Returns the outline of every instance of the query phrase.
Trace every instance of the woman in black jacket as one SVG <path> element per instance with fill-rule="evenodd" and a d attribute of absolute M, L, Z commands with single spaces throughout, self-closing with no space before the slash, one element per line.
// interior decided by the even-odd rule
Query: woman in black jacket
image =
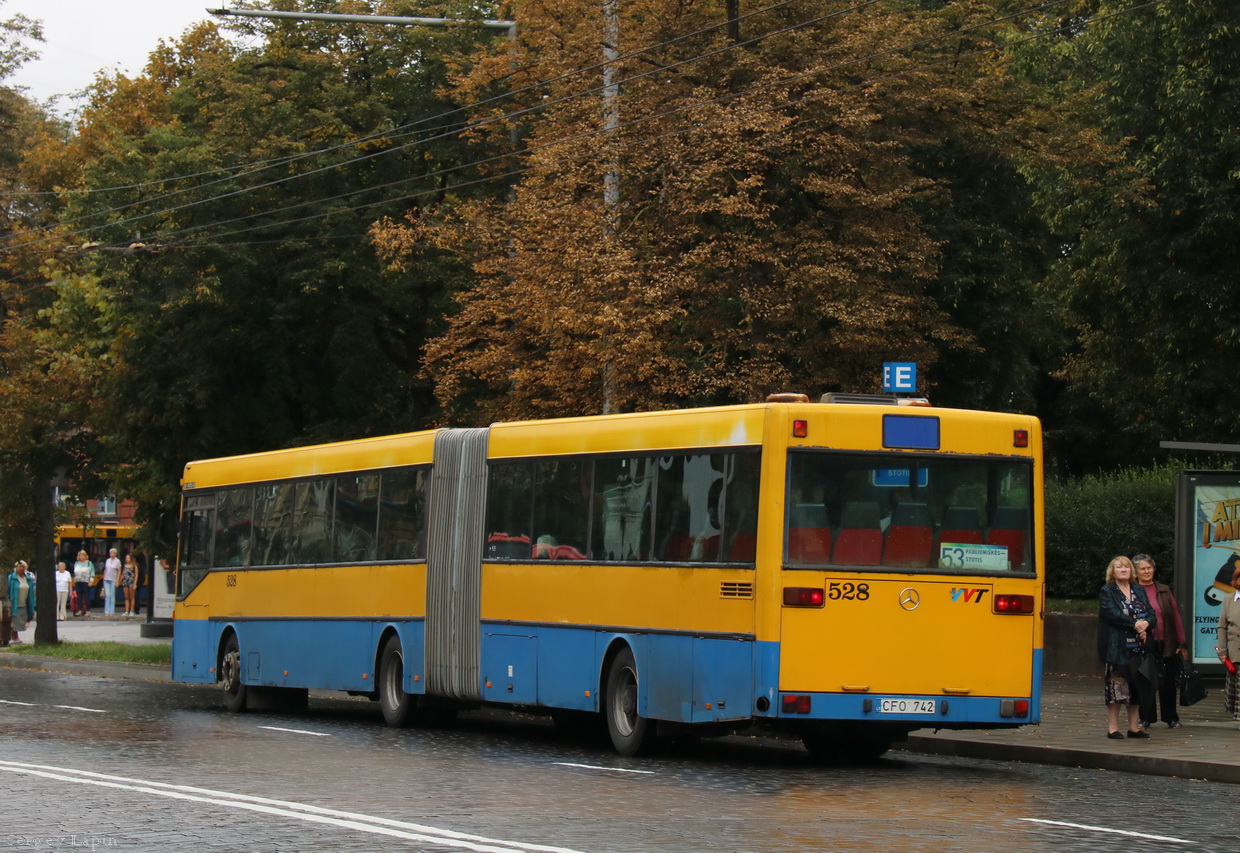
<path fill-rule="evenodd" d="M 1148 738 L 1149 734 L 1139 727 L 1139 693 L 1134 682 L 1137 677 L 1136 666 L 1143 658 L 1142 646 L 1157 620 L 1143 589 L 1135 581 L 1133 564 L 1126 556 L 1116 556 L 1111 560 L 1106 573 L 1106 583 L 1099 592 L 1098 655 L 1105 665 L 1104 694 L 1107 710 L 1108 738 L 1121 739 L 1125 736 L 1119 729 L 1119 705 L 1127 705 L 1128 728 L 1127 737 L 1132 738 Z"/>

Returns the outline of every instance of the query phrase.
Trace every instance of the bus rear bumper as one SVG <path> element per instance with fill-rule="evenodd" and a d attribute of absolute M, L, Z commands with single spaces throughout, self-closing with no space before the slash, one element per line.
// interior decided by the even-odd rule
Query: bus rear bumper
<path fill-rule="evenodd" d="M 776 718 L 786 721 L 857 721 L 881 723 L 896 723 L 917 728 L 977 728 L 1012 727 L 1036 723 L 1038 717 L 1036 703 L 1031 696 L 929 696 L 902 694 L 875 694 L 798 693 L 780 692 L 774 709 Z"/>

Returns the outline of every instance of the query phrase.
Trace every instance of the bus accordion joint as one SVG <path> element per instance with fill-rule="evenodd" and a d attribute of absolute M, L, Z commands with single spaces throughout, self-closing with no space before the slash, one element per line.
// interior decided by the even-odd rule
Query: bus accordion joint
<path fill-rule="evenodd" d="M 825 603 L 825 588 L 797 587 L 785 587 L 783 593 L 783 605 L 789 607 L 822 608 Z"/>
<path fill-rule="evenodd" d="M 992 597 L 992 611 L 997 614 L 1012 615 L 1030 614 L 1034 612 L 1035 606 L 1035 599 L 1033 595 L 1013 594 L 999 594 Z"/>

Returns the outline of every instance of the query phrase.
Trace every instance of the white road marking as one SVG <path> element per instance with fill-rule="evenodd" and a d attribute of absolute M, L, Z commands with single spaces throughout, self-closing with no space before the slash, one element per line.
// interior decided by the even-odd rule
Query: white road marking
<path fill-rule="evenodd" d="M 326 737 L 332 736 L 328 733 L 316 732 L 313 731 L 271 726 L 259 726 L 259 728 L 268 730 Z"/>
<path fill-rule="evenodd" d="M 51 707 L 94 713 L 107 713 L 107 710 L 89 708 L 77 706 L 63 705 L 54 705 Z"/>
<path fill-rule="evenodd" d="M 96 713 L 108 713 L 106 710 L 56 704 L 52 705 L 45 705 L 38 703 L 33 703 L 9 700 L 0 700 L 0 703 L 30 707 L 50 707 Z"/>
<path fill-rule="evenodd" d="M 616 772 L 653 775 L 654 771 L 643 770 L 622 768 L 605 766 L 598 766 L 585 764 L 562 762 L 555 762 L 556 765 L 561 766 L 577 768 Z"/>
<path fill-rule="evenodd" d="M 292 802 L 214 790 L 57 767 L 0 760 L 0 771 L 82 784 L 133 791 L 176 799 L 230 807 L 285 818 L 290 818 L 424 843 L 486 853 L 580 853 L 573 849 L 488 838 L 435 827 Z"/>
<path fill-rule="evenodd" d="M 1194 844 L 1198 842 L 1172 837 L 1148 834 L 1103 827 L 1093 826 L 1060 821 L 1029 818 L 1019 818 L 1024 821 L 1096 832 L 1105 833 L 1180 844 Z"/>

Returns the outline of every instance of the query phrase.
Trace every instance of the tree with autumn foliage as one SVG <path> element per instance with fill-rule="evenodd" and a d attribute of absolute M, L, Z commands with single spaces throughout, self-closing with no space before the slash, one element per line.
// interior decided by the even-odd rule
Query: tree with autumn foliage
<path fill-rule="evenodd" d="M 963 321 L 980 317 L 937 280 L 945 246 L 974 237 L 927 226 L 949 199 L 946 179 L 967 173 L 964 163 L 948 176 L 935 155 L 967 142 L 973 151 L 995 152 L 1021 93 L 971 58 L 944 65 L 940 57 L 961 52 L 961 27 L 994 17 L 994 3 L 959 4 L 940 14 L 913 4 L 783 4 L 728 22 L 722 7 L 644 1 L 616 5 L 513 4 L 520 27 L 515 53 L 501 48 L 459 77 L 459 92 L 481 103 L 473 133 L 495 141 L 516 125 L 522 132 L 512 198 L 449 205 L 376 228 L 379 249 L 397 266 L 431 251 L 452 253 L 473 270 L 478 283 L 461 294 L 448 330 L 429 344 L 425 366 L 442 404 L 458 418 L 477 420 L 758 400 L 773 390 L 876 390 L 882 360 L 915 360 L 931 375 L 943 354 L 980 352 L 977 336 Z M 1008 158 L 987 190 L 990 206 L 1020 184 L 1017 158 Z M 1023 300 L 1037 273 L 998 294 L 991 307 Z M 987 267 L 956 258 L 956 291 Z M 950 117 L 974 116 L 986 130 L 947 131 Z M 972 42 L 999 45 L 1004 27 L 974 32 Z M 514 92 L 511 100 L 481 99 L 503 80 Z M 1002 95 L 1002 111 L 986 102 Z"/>
<path fill-rule="evenodd" d="M 381 266 L 369 244 L 368 227 L 377 216 L 429 202 L 452 186 L 451 168 L 462 159 L 461 118 L 441 95 L 447 76 L 441 56 L 472 51 L 484 33 L 468 28 L 447 31 L 316 22 L 242 22 L 227 26 L 257 39 L 229 40 L 215 23 L 205 23 L 156 51 L 141 76 L 101 76 L 71 138 L 45 141 L 33 158 L 60 175 L 66 203 L 60 227 L 88 249 L 68 260 L 88 292 L 75 297 L 94 306 L 94 319 L 82 331 L 109 360 L 90 428 L 104 452 L 97 462 L 119 493 L 135 499 L 147 520 L 174 509 L 180 472 L 187 460 L 419 428 L 430 421 L 431 399 L 417 368 L 423 340 L 439 319 L 453 275 L 432 259 L 400 275 Z M 308 11 L 392 12 L 381 3 L 303 3 Z"/>

